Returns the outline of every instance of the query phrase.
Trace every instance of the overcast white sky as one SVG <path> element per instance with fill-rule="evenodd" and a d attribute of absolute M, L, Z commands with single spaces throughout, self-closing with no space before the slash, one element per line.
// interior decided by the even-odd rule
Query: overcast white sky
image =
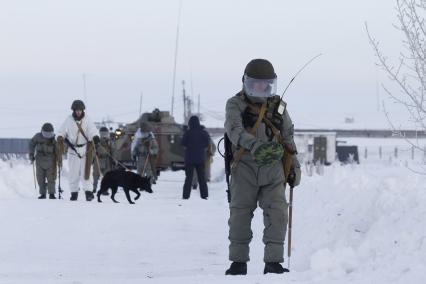
<path fill-rule="evenodd" d="M 180 28 L 179 53 L 177 67 L 175 115 L 182 122 L 181 81 L 186 80 L 188 93 L 201 94 L 202 111 L 207 115 L 206 125 L 221 126 L 226 100 L 241 88 L 241 77 L 245 66 L 252 58 L 266 58 L 274 64 L 279 81 L 278 89 L 281 93 L 292 76 L 308 59 L 319 53 L 325 54 L 307 68 L 296 80 L 286 95 L 289 110 L 296 127 L 325 127 L 340 124 L 346 116 L 354 117 L 358 125 L 369 127 L 387 126 L 383 113 L 378 110 L 377 83 L 386 82 L 385 77 L 374 65 L 375 60 L 364 29 L 364 22 L 368 22 L 370 29 L 381 41 L 384 49 L 390 56 L 397 55 L 400 47 L 399 35 L 391 25 L 396 22 L 393 0 L 328 0 L 316 1 L 252 0 L 224 1 L 183 0 Z M 87 112 L 95 121 L 109 116 L 118 121 L 132 121 L 138 118 L 140 93 L 143 92 L 143 111 L 150 111 L 156 107 L 167 110 L 171 109 L 172 74 L 179 1 L 158 0 L 154 1 L 132 0 L 111 1 L 101 0 L 36 0 L 0 0 L 0 118 L 3 123 L 0 127 L 0 137 L 27 137 L 33 135 L 48 120 L 58 127 L 68 114 L 71 102 L 77 98 L 84 99 L 82 73 L 87 74 Z M 384 92 L 379 91 L 380 99 L 385 99 Z"/>

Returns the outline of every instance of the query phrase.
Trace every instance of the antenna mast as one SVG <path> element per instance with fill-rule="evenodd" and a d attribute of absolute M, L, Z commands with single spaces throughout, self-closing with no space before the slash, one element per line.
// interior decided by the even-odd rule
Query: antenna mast
<path fill-rule="evenodd" d="M 174 105 L 175 87 L 176 72 L 177 62 L 178 49 L 179 33 L 179 29 L 181 12 L 182 4 L 182 0 L 181 0 L 179 6 L 178 18 L 177 27 L 176 39 L 175 46 L 174 69 L 173 67 L 173 78 L 172 95 L 171 110 L 171 114 L 173 117 L 174 109 Z"/>

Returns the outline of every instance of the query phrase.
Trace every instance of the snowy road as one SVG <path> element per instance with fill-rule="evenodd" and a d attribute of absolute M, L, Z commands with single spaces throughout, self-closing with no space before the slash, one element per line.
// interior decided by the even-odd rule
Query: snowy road
<path fill-rule="evenodd" d="M 0 283 L 230 283 L 423 283 L 426 275 L 426 202 L 425 177 L 414 174 L 398 163 L 365 163 L 358 166 L 336 166 L 326 167 L 324 176 L 304 177 L 303 184 L 295 193 L 292 266 L 292 273 L 284 275 L 263 275 L 263 245 L 261 241 L 263 227 L 261 211 L 257 209 L 253 223 L 254 238 L 251 247 L 251 259 L 246 277 L 225 277 L 224 272 L 229 264 L 227 257 L 227 225 L 228 211 L 220 159 L 216 158 L 212 176 L 220 181 L 210 183 L 210 200 L 200 200 L 198 191 L 192 191 L 191 199 L 184 201 L 180 199 L 184 172 L 168 172 L 162 174 L 153 194 L 144 193 L 135 205 L 129 205 L 121 191 L 117 194 L 120 204 L 113 204 L 108 196 L 103 198 L 104 203 L 79 201 L 75 203 L 70 202 L 64 172 L 63 185 L 65 192 L 65 200 L 36 200 L 37 193 L 34 189 L 31 166 L 21 161 L 0 163 Z"/>

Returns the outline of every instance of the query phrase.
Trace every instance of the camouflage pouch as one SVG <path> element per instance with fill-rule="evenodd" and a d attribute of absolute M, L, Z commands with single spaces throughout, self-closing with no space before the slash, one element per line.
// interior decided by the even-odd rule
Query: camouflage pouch
<path fill-rule="evenodd" d="M 264 143 L 259 146 L 254 150 L 253 155 L 255 161 L 259 166 L 272 165 L 276 163 L 281 160 L 282 157 L 284 152 L 283 147 L 279 144 L 275 142 L 266 142 L 268 143 Z"/>

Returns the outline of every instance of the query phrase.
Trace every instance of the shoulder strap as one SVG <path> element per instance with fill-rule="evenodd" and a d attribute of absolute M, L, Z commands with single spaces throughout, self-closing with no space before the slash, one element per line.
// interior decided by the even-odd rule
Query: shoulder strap
<path fill-rule="evenodd" d="M 81 126 L 82 122 L 79 124 L 76 120 L 75 122 L 78 128 L 79 132 L 81 132 L 82 135 L 85 139 L 88 144 L 89 142 L 89 140 L 82 128 Z"/>
<path fill-rule="evenodd" d="M 255 135 L 256 132 L 260 124 L 264 117 L 266 110 L 267 103 L 265 102 L 264 102 L 261 107 L 259 112 L 259 116 L 258 117 L 255 124 L 250 131 L 250 134 Z M 235 155 L 235 158 L 232 164 L 232 168 L 234 168 L 238 163 L 246 149 L 242 148 L 240 148 Z"/>

